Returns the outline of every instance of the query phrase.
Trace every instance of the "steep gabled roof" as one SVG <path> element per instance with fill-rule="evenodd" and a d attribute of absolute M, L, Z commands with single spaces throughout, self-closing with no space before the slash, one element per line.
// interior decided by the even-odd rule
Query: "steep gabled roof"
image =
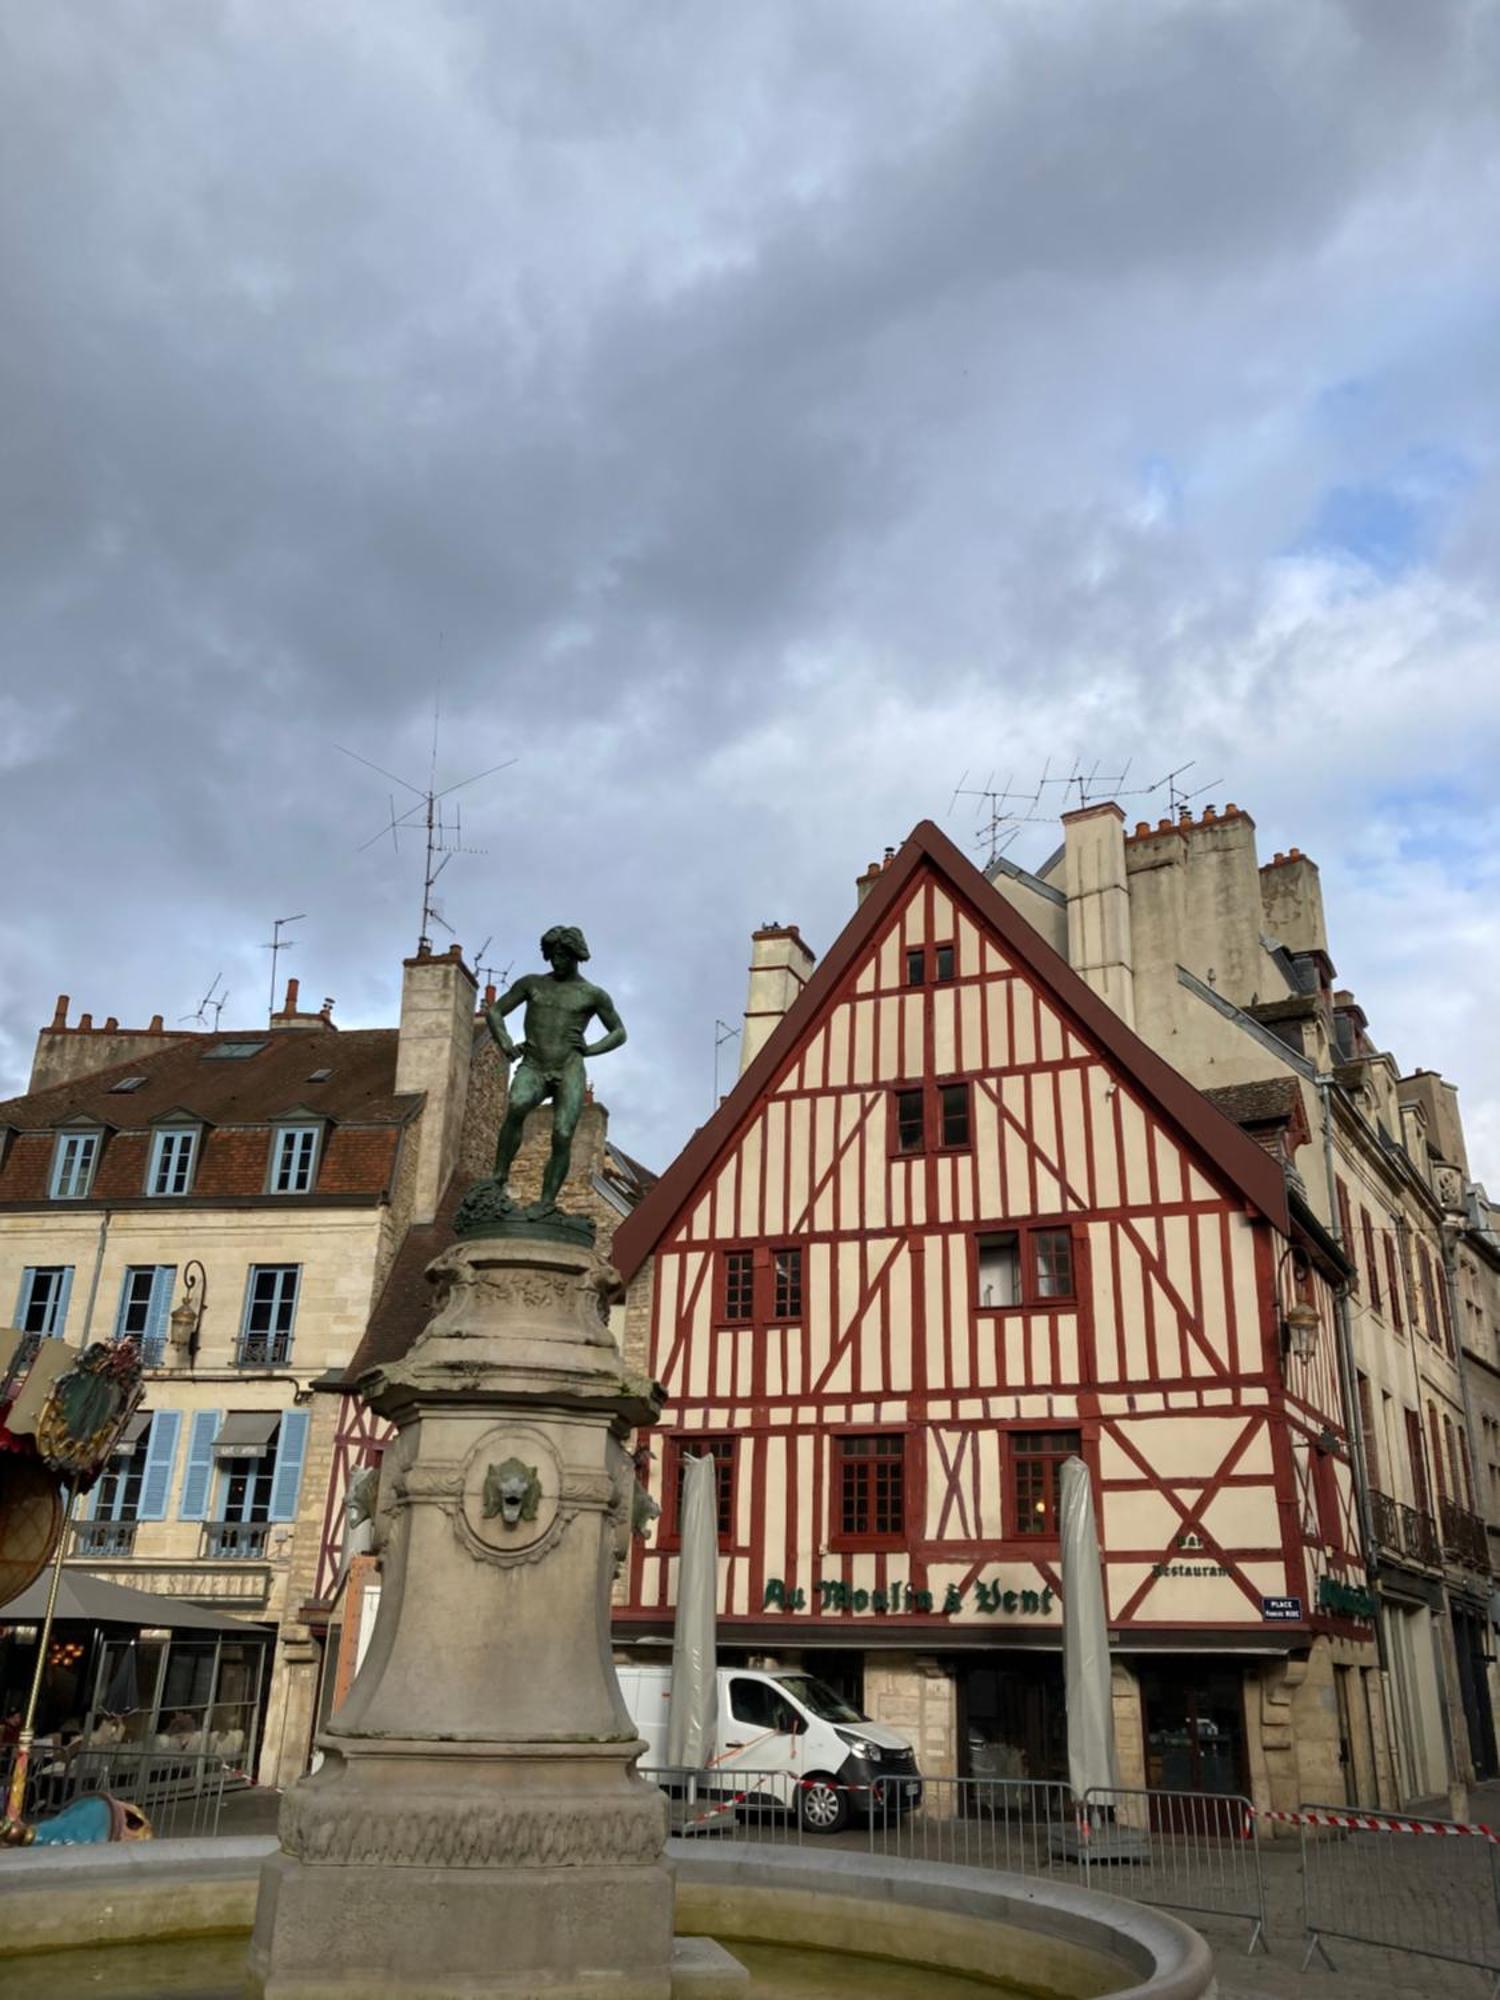
<path fill-rule="evenodd" d="M 1075 1021 L 1078 1027 L 1247 1202 L 1284 1232 L 1290 1223 L 1283 1170 L 1262 1149 L 1130 1029 L 932 822 L 922 821 L 887 866 L 786 1015 L 720 1107 L 682 1151 L 615 1236 L 611 1258 L 628 1282 L 693 1196 L 838 989 L 851 966 L 874 944 L 918 870 L 929 865 Z"/>

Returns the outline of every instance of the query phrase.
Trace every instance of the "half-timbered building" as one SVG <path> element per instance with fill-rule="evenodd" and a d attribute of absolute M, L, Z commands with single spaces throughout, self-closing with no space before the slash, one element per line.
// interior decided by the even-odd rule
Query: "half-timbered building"
<path fill-rule="evenodd" d="M 634 1555 L 615 1633 L 630 1655 L 667 1641 L 674 1608 L 679 1469 L 684 1454 L 713 1454 L 719 1479 L 721 1658 L 803 1660 L 915 1737 L 926 1769 L 1047 1778 L 1065 1767 L 1056 1490 L 1062 1462 L 1080 1454 L 1094 1477 L 1115 1661 L 1118 1738 L 1128 1781 L 1253 1792 L 1265 1800 L 1324 1795 L 1334 1781 L 1331 1664 L 1353 1665 L 1370 1755 L 1385 1755 L 1369 1625 L 1332 1309 L 1338 1251 L 1289 1189 L 1282 1164 L 1156 1055 L 934 826 L 923 823 L 870 884 L 859 910 L 817 970 L 794 932 L 760 932 L 751 999 L 766 1035 L 731 1095 L 615 1235 L 614 1258 L 633 1289 L 627 1351 L 667 1388 L 667 1421 L 651 1446 L 650 1482 L 662 1514 Z M 796 947 L 769 976 L 778 938 Z"/>

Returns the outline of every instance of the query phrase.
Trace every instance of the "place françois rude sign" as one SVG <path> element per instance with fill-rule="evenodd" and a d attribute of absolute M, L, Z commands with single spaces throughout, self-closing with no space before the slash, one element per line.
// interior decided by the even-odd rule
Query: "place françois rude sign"
<path fill-rule="evenodd" d="M 848 1612 L 877 1615 L 952 1615 L 962 1612 L 971 1602 L 970 1594 L 951 1583 L 941 1595 L 925 1589 L 913 1589 L 899 1580 L 882 1589 L 854 1588 L 841 1581 L 825 1579 L 813 1587 L 817 1602 L 813 1608 L 822 1613 Z M 1014 1590 L 997 1583 L 980 1580 L 973 1585 L 972 1609 L 987 1615 L 1048 1616 L 1056 1600 L 1052 1588 Z M 810 1609 L 808 1590 L 773 1577 L 766 1580 L 762 1609 L 794 1612 Z"/>

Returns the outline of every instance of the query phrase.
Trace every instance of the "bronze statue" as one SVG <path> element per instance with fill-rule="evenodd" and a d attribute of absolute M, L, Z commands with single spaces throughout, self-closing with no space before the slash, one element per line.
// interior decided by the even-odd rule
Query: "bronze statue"
<path fill-rule="evenodd" d="M 572 1139 L 586 1100 L 584 1061 L 618 1048 L 628 1039 L 608 993 L 579 976 L 579 965 L 591 955 L 579 928 L 555 925 L 541 938 L 541 952 L 552 968 L 549 973 L 524 975 L 485 1013 L 488 1028 L 506 1061 L 520 1060 L 511 1083 L 507 1112 L 498 1139 L 493 1178 L 503 1195 L 529 1112 L 550 1097 L 553 1104 L 552 1145 L 539 1200 L 530 1214 L 539 1217 L 552 1213 L 569 1169 Z M 525 1003 L 523 1043 L 518 1048 L 504 1026 L 504 1017 Z M 586 1027 L 596 1016 L 607 1032 L 592 1044 L 584 1041 Z"/>

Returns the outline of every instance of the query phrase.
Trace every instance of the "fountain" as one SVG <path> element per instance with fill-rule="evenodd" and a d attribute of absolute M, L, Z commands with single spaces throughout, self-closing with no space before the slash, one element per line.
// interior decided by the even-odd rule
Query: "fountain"
<path fill-rule="evenodd" d="M 456 1217 L 457 1242 L 429 1266 L 435 1310 L 405 1359 L 371 1371 L 360 1388 L 397 1432 L 383 1459 L 375 1523 L 385 1577 L 372 1645 L 346 1702 L 318 1738 L 323 1763 L 284 1796 L 277 1840 L 185 1841 L 0 1855 L 0 1974 L 8 1996 L 240 1993 L 246 1965 L 267 2000 L 397 1995 L 424 2000 L 533 1995 L 552 2000 L 727 2000 L 728 1995 L 1039 1993 L 1195 2000 L 1212 1989 L 1212 1962 L 1202 1941 L 1173 1918 L 1069 1886 L 869 1853 L 762 1848 L 709 1839 L 668 1841 L 665 1796 L 634 1770 L 640 1744 L 619 1692 L 610 1647 L 611 1580 L 629 1544 L 637 1491 L 627 1437 L 658 1419 L 662 1391 L 626 1372 L 605 1318 L 620 1281 L 594 1248 L 592 1223 L 556 1209 L 583 1092 L 583 1060 L 625 1039 L 609 998 L 578 977 L 582 935 L 554 929 L 542 943 L 553 970 L 517 981 L 488 1019 L 503 1054 L 519 1060 L 492 1178 L 470 1190 Z M 527 1109 L 552 1096 L 555 1139 L 539 1202 L 522 1209 L 505 1185 Z M 503 1015 L 526 1004 L 526 1044 L 514 1048 Z M 582 1033 L 593 1016 L 608 1032 L 588 1047 Z"/>

